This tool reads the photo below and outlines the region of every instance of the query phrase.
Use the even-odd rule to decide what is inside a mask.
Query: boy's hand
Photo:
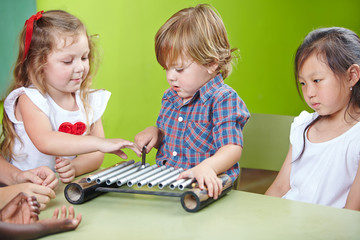
[[[208,192],[209,197],[213,197],[216,200],[221,193],[222,191],[222,181],[218,178],[216,173],[212,168],[205,164],[200,164],[182,173],[181,173],[178,179],[187,178],[195,178],[197,181],[200,189],[202,190],[205,188],[204,184],[206,185]]]
[[[72,164],[72,160],[65,158],[60,157],[56,157],[56,163],[55,167],[56,173],[57,171],[59,175],[59,179],[64,183],[68,183],[72,181],[75,177],[75,169],[73,165]]]
[[[146,145],[147,153],[151,152],[150,151],[153,147],[157,148],[162,140],[162,134],[160,129],[156,127],[152,126],[151,126],[142,131],[135,136],[135,143],[141,150]]]
[[[134,143],[127,140],[121,139],[102,139],[105,140],[101,142],[99,146],[99,150],[104,153],[111,153],[115,154],[124,159],[127,159],[127,157],[126,153],[121,150],[122,149],[127,148],[133,150],[140,158],[141,154],[141,151],[139,147],[135,144]]]

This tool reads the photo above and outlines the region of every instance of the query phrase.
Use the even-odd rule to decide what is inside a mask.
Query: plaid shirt
[[[162,101],[162,107],[157,122],[157,127],[163,130],[165,135],[157,152],[156,161],[158,165],[167,165],[179,168],[189,169],[197,165],[204,160],[215,154],[217,150],[226,145],[231,144],[243,146],[243,139],[242,130],[250,115],[244,103],[235,91],[223,81],[221,74],[208,82],[198,90],[191,100],[183,104],[183,99],[171,88],[165,92]],[[240,172],[238,162],[226,172],[234,182]]]

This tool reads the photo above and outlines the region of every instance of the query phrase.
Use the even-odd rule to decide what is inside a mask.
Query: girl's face
[[[304,63],[299,72],[299,81],[301,85],[303,96],[307,104],[320,115],[324,116],[328,115],[332,115],[340,113],[343,115],[350,98],[351,93],[350,88],[351,86],[343,79],[339,79],[328,66],[320,55],[316,54],[312,54]]]
[[[166,77],[169,84],[172,89],[176,91],[178,95],[182,98],[184,103],[191,99],[196,92],[206,83],[216,76],[216,72],[217,64],[214,64],[209,67],[206,67],[196,62],[190,57],[182,57],[177,60],[173,66],[166,70]]]
[[[90,51],[89,46],[88,39],[85,34],[80,34],[74,43],[74,37],[58,38],[57,46],[47,57],[47,62],[44,69],[45,75],[45,80],[48,92],[50,96],[66,93],[73,93],[79,89],[81,83],[86,77],[89,71],[89,64],[88,55]]]

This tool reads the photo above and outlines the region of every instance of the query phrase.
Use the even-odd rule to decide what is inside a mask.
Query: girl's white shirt
[[[55,165],[55,156],[47,155],[42,153],[34,146],[26,132],[22,121],[18,121],[15,116],[15,108],[17,100],[21,94],[26,94],[30,99],[39,109],[45,113],[49,120],[54,131],[58,131],[60,125],[65,122],[69,122],[73,124],[77,122],[82,122],[86,124],[86,117],[83,104],[80,98],[79,91],[75,93],[77,103],[79,110],[75,111],[68,111],[62,108],[54,102],[54,100],[47,94],[43,95],[35,88],[30,87],[30,88],[21,87],[11,92],[4,101],[4,109],[8,117],[13,124],[16,132],[20,138],[23,144],[16,138],[13,151],[14,155],[10,162],[15,166],[22,170],[32,169],[41,166],[47,166],[53,170]],[[97,90],[89,94],[89,100],[90,110],[88,113],[88,120],[90,125],[94,123],[101,118],[106,108],[111,93],[105,90]],[[74,158],[75,156],[69,157]]]
[[[291,189],[282,198],[301,201],[311,203],[325,205],[341,208],[345,206],[349,192],[356,175],[359,164],[360,154],[360,123],[355,124],[352,128],[345,132],[343,134],[328,141],[319,143],[312,143],[305,137],[305,150],[301,158],[296,160],[303,148],[304,130],[309,123],[315,119],[318,115],[317,113],[310,113],[303,111],[299,116],[295,118],[291,126],[290,141],[292,145],[292,158],[290,180]],[[307,131],[304,135],[307,136]]]

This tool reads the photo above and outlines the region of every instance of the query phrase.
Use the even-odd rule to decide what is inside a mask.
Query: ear
[[[215,73],[218,69],[218,61],[216,58],[212,63],[208,64],[206,68],[207,68],[208,73],[211,75]]]
[[[352,87],[359,81],[360,75],[360,68],[358,64],[354,64],[350,66],[348,70],[349,78],[349,82],[351,87]]]

